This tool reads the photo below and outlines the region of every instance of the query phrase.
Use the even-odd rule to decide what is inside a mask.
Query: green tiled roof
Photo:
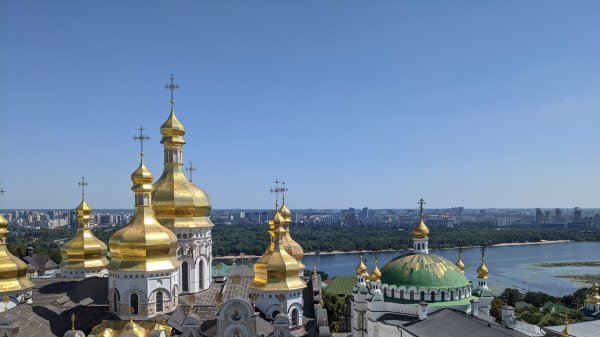
[[[409,253],[396,258],[388,263],[382,270],[381,284],[384,284],[408,287],[425,288],[429,289],[436,288],[460,288],[469,286],[469,282],[461,271],[455,264],[443,257],[432,254],[421,254]]]
[[[352,276],[344,275],[338,275],[326,281],[325,282],[327,286],[324,290],[337,295],[343,294],[347,296],[352,294],[352,290],[357,281],[356,276],[350,275]]]
[[[211,267],[212,275],[215,276],[225,276],[228,270],[234,267],[233,265],[228,265],[222,262],[217,262]]]

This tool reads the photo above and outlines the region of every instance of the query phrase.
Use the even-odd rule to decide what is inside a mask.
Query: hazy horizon
[[[80,202],[79,176],[88,178],[87,200],[94,209],[130,209],[133,205],[130,176],[139,163],[139,146],[130,139],[142,123],[151,139],[145,146],[145,162],[157,180],[163,170],[159,128],[169,114],[169,97],[163,86],[172,72],[181,88],[175,93],[175,110],[186,131],[183,159],[197,166],[193,181],[210,195],[213,208],[269,209],[274,197],[267,192],[275,178],[286,180],[289,189],[287,202],[292,209],[340,209],[373,205],[381,209],[416,208],[418,199],[424,197],[428,208],[591,208],[600,207],[600,155],[600,1],[500,1],[435,3],[395,1],[368,3],[358,1],[330,2],[209,2],[187,1],[153,3],[108,1],[90,2],[0,1],[0,151],[0,186],[8,191],[0,200],[0,209],[71,209]]]

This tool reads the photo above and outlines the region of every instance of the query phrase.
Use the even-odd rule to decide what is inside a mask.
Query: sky
[[[81,197],[77,183],[82,174],[89,182],[86,196],[93,209],[133,207],[130,176],[139,163],[139,146],[131,138],[142,124],[151,138],[144,151],[147,165],[157,179],[163,170],[159,128],[169,114],[169,96],[164,86],[172,72],[181,88],[175,92],[175,112],[186,128],[185,162],[192,161],[198,169],[193,179],[212,199],[213,208],[272,208],[273,198],[267,191],[276,177],[285,180],[289,188],[287,199],[290,208],[415,208],[421,196],[432,209],[459,206],[470,208],[600,207],[600,1],[354,1],[73,1],[0,1],[0,184],[7,192],[0,201],[0,208],[75,208]]]

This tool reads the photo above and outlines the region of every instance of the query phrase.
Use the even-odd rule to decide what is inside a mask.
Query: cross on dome
[[[173,106],[174,103],[174,93],[173,95],[174,90],[178,89],[179,87],[180,86],[174,83],[174,78],[175,80],[174,74],[171,74],[169,78],[170,82],[171,83],[166,84],[165,87],[168,90],[170,90],[170,96],[171,100],[170,101]]]
[[[136,129],[139,131],[139,135],[134,135],[133,137],[134,141],[139,141],[141,150],[140,154],[142,157],[144,153],[143,148],[143,143],[146,141],[150,140],[150,137],[144,134],[143,131],[145,130],[141,125],[139,129]]]
[[[87,185],[88,187],[88,182],[86,181],[84,176],[82,176],[80,181],[77,184],[81,187],[82,191],[82,196],[85,196],[85,189]]]
[[[195,171],[197,171],[197,168],[193,166],[193,164],[190,160],[188,167],[184,169],[189,172],[189,181],[192,182],[192,178],[194,170]]]

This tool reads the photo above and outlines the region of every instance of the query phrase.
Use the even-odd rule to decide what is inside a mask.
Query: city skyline
[[[87,198],[94,209],[133,209],[129,177],[138,164],[138,146],[131,139],[142,124],[151,139],[145,144],[147,165],[156,180],[163,168],[159,128],[169,113],[169,94],[163,88],[172,72],[181,88],[175,92],[175,111],[187,130],[183,159],[195,163],[194,182],[208,193],[215,209],[240,208],[267,209],[274,198],[266,191],[275,178],[285,179],[289,188],[290,209],[344,209],[351,205],[381,208],[416,208],[417,199],[423,196],[434,210],[462,205],[466,208],[597,208],[600,185],[598,146],[600,67],[600,5],[596,2],[560,3],[550,7],[541,2],[468,4],[468,11],[456,5],[433,5],[387,2],[369,6],[355,2],[340,6],[331,3],[277,4],[273,2],[243,8],[205,3],[159,4],[142,9],[132,4],[83,5],[73,1],[62,7],[3,2],[0,35],[5,52],[0,57],[0,139],[3,155],[0,183],[8,192],[0,201],[0,209],[74,208],[81,199],[77,179],[84,174],[89,180]]]

